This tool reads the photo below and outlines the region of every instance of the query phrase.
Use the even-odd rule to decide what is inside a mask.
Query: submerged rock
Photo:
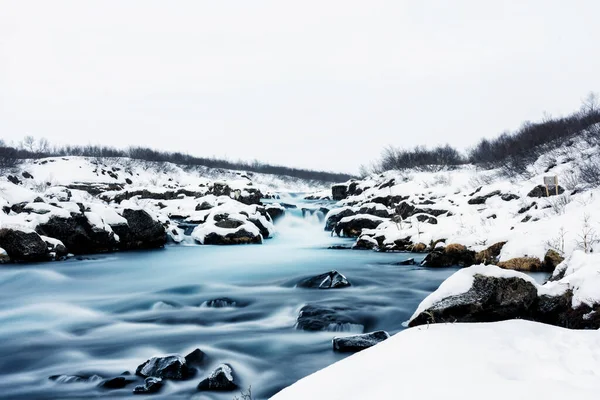
[[[185,360],[188,366],[198,366],[202,364],[205,360],[206,358],[206,354],[201,350],[197,348],[193,351],[187,355],[185,356]]]
[[[133,394],[148,394],[157,393],[163,387],[163,382],[161,378],[149,377],[145,379],[144,385],[136,386],[133,391]]]
[[[328,289],[348,287],[352,285],[350,283],[345,276],[334,270],[332,271],[312,277],[301,280],[297,285],[297,287],[307,288]]]
[[[346,307],[328,307],[310,304],[302,307],[297,318],[296,329],[311,331],[332,331],[336,332],[343,331],[356,331],[363,332],[364,326],[360,321],[349,314],[353,309]]]
[[[215,308],[234,307],[237,305],[237,302],[230,298],[224,297],[222,298],[218,298],[206,301],[207,302],[202,303],[202,306]]]
[[[239,387],[234,381],[233,370],[230,365],[226,364],[221,364],[206,378],[198,384],[197,389],[203,391],[205,390],[210,391],[230,391],[235,390]]]
[[[32,232],[25,232],[20,230],[4,228],[5,229],[0,229],[0,248],[3,248],[9,258],[14,261],[41,261],[48,258],[48,249],[46,244],[39,234]]]
[[[135,382],[137,380],[131,376],[120,376],[104,380],[97,386],[103,389],[114,390],[121,389]]]
[[[169,355],[162,357],[153,357],[137,367],[135,374],[144,377],[154,377],[166,379],[182,380],[190,378],[191,372],[185,358],[180,355]]]
[[[343,352],[357,352],[375,345],[389,338],[390,336],[386,331],[376,331],[374,332],[368,333],[344,337],[334,337],[332,341],[334,351]]]

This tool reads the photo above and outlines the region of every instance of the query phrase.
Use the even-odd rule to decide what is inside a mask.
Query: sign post
[[[549,196],[549,188],[550,186],[554,186],[555,190],[555,194],[557,195],[559,194],[558,189],[558,177],[556,176],[548,176],[543,178],[544,180],[544,185],[546,190],[546,194],[548,198]]]

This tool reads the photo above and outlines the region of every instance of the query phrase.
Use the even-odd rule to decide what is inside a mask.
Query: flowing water
[[[186,354],[198,347],[209,356],[205,368],[191,381],[169,382],[155,398],[232,399],[237,393],[196,392],[196,384],[219,363],[228,362],[234,369],[236,378],[242,389],[251,386],[255,398],[267,398],[297,380],[347,356],[332,351],[331,338],[344,332],[311,332],[294,329],[299,309],[306,304],[353,307],[355,316],[363,322],[365,331],[386,330],[391,334],[398,332],[423,298],[456,269],[431,269],[393,264],[410,257],[420,260],[423,255],[327,249],[332,244],[352,244],[350,240],[330,237],[316,214],[304,217],[298,208],[277,223],[278,234],[261,245],[232,246],[192,246],[172,245],[160,250],[118,253],[60,262],[0,267],[0,399],[33,399],[114,398],[132,396],[133,386],[114,391],[99,390],[96,382],[59,383],[48,379],[51,375],[116,376],[125,371],[134,372],[137,366],[150,357],[172,353]],[[327,290],[295,288],[295,284],[301,278],[326,272],[335,268],[352,282],[351,288]],[[210,308],[204,302],[224,297],[234,300],[236,307]],[[348,331],[357,331],[359,327],[353,326]]]

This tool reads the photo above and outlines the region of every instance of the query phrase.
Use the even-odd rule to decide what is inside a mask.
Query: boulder
[[[466,248],[465,246],[458,244],[448,244],[445,248],[435,249],[428,254],[422,262],[421,265],[429,267],[447,267],[456,266],[467,267],[473,265],[475,262],[475,252]]]
[[[420,214],[415,217],[419,222],[432,224],[434,225],[438,223],[437,219],[435,217],[424,214]]]
[[[76,214],[68,218],[53,216],[47,222],[37,226],[36,230],[39,234],[58,239],[65,245],[69,252],[76,254],[86,254],[112,251],[118,246],[113,232],[111,232],[93,227],[88,220],[83,214]]]
[[[16,185],[20,184],[21,182],[19,178],[13,175],[8,175],[7,177],[8,181]]]
[[[487,199],[501,194],[500,190],[496,190],[485,195],[481,196],[474,197],[468,200],[468,204],[475,205],[485,204],[485,203]]]
[[[262,200],[263,196],[262,192],[258,189],[254,188],[245,188],[239,195],[239,196],[235,199],[244,204],[249,205],[255,204],[260,205]]]
[[[119,376],[114,378],[106,379],[99,383],[98,387],[108,390],[114,390],[121,389],[135,382],[136,380],[133,376]]]
[[[319,289],[331,289],[347,287],[351,286],[350,282],[346,278],[345,276],[334,270],[332,271],[312,277],[301,280],[297,285],[297,287]]]
[[[374,238],[368,235],[364,234],[358,238],[356,242],[352,247],[352,249],[356,249],[359,250],[363,249],[365,250],[369,250],[377,248],[379,244],[378,243]]]
[[[285,214],[285,208],[277,204],[266,205],[266,211],[271,218],[272,221],[275,222],[279,219],[283,217]]]
[[[348,185],[346,184],[336,184],[331,187],[333,200],[338,201],[346,198],[347,197]]]
[[[22,174],[23,178],[29,179],[33,179],[34,178],[29,172],[25,171],[23,171]]]
[[[517,195],[512,193],[506,193],[501,195],[501,199],[504,201],[510,201],[515,200],[521,198]]]
[[[560,263],[564,261],[564,257],[560,255],[557,251],[550,249],[546,253],[544,259],[542,263],[542,269],[545,271],[553,272]]]
[[[135,374],[144,377],[155,377],[165,379],[181,380],[188,379],[191,375],[191,371],[187,364],[185,358],[180,355],[175,354],[161,357],[153,357],[137,367]]]
[[[163,385],[163,382],[161,378],[149,377],[145,379],[144,385],[136,386],[133,391],[133,394],[150,394],[159,392]]]
[[[548,197],[546,190],[546,187],[543,185],[538,185],[530,191],[527,195],[529,197],[539,198],[544,197]],[[557,195],[557,192],[556,187],[553,186],[548,188],[548,192],[549,196],[553,196]],[[559,195],[565,192],[564,188],[559,185],[558,188],[558,193]]]
[[[221,245],[244,244],[262,244],[262,238],[260,234],[256,234],[253,232],[249,231],[244,228],[241,228],[231,232],[224,234],[216,232],[212,232],[204,236],[204,244],[209,245]]]
[[[332,341],[334,351],[341,352],[357,352],[373,346],[389,338],[390,336],[386,331],[376,331],[374,332],[368,333],[344,337],[334,337]]]
[[[202,202],[196,205],[195,207],[195,211],[200,211],[209,210],[214,207],[214,205],[206,201],[202,201]]]
[[[302,307],[297,318],[296,329],[311,331],[344,331],[359,330],[362,332],[364,328],[364,324],[356,318],[350,315],[354,310],[348,307],[327,307],[319,305],[308,304]]]
[[[366,204],[361,207],[358,212],[360,214],[366,214],[375,216],[383,218],[390,218],[394,215],[387,207],[379,205],[376,203],[369,203],[371,204]]]
[[[46,244],[37,232],[26,232],[15,229],[4,228],[0,230],[0,246],[6,253],[7,257],[14,261],[42,261],[48,259],[48,249]]]
[[[232,391],[238,389],[238,385],[234,381],[233,370],[230,365],[226,364],[221,364],[206,378],[198,384],[197,389],[201,391]]]
[[[10,262],[10,257],[9,257],[7,252],[2,248],[0,248],[0,264],[2,264]]]
[[[196,349],[192,351],[192,352],[185,356],[185,360],[188,366],[188,367],[193,366],[199,366],[203,364],[206,358],[206,354],[201,350],[197,348]]]
[[[384,196],[380,195],[370,199],[368,200],[372,203],[381,204],[387,207],[391,208],[395,207],[400,203],[409,198],[409,196],[393,195],[388,195]]]
[[[430,323],[451,322],[491,322],[517,318],[530,319],[537,301],[537,288],[528,280],[518,277],[499,277],[475,274],[471,288],[465,293],[448,296],[436,302],[431,306],[414,317],[409,323],[410,327]]]
[[[335,226],[335,232],[338,236],[357,237],[361,234],[363,229],[375,229],[385,220],[381,218],[363,214],[359,214],[353,216],[347,217],[340,220]]]
[[[127,225],[124,224],[111,226],[120,239],[119,246],[122,249],[143,249],[163,247],[167,240],[166,230],[163,225],[144,210],[123,209],[122,215],[127,221]]]
[[[324,231],[332,231],[337,223],[342,219],[346,217],[356,215],[355,211],[348,207],[348,208],[334,210],[327,214],[326,217],[325,226]]]

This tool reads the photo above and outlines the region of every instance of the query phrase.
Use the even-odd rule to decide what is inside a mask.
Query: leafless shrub
[[[557,236],[556,237],[551,239],[546,242],[546,247],[553,250],[557,252],[561,255],[565,255],[565,237],[567,232],[565,231],[564,227],[561,227]]]
[[[246,391],[242,390],[240,392],[240,397],[235,396],[233,399],[234,400],[254,400],[251,389],[251,387],[250,385]]]
[[[549,197],[547,200],[553,210],[556,214],[561,215],[565,213],[565,209],[567,205],[571,202],[571,196],[566,192],[558,196]]]
[[[582,231],[578,234],[576,243],[578,248],[582,249],[585,253],[589,253],[593,252],[593,248],[596,244],[600,243],[600,238],[595,230],[591,225],[591,220],[589,214],[585,214],[583,220]]]
[[[596,159],[588,158],[587,160],[583,160],[578,166],[578,176],[580,181],[590,186],[595,187],[600,185],[600,162]]]

